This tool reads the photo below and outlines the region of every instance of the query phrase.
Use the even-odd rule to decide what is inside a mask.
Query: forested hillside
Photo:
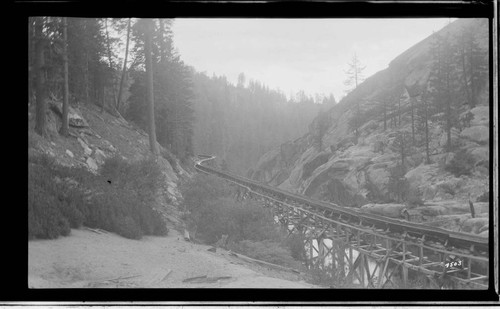
[[[288,190],[344,206],[359,207],[366,211],[400,218],[402,209],[413,211],[413,220],[476,233],[487,233],[489,190],[489,140],[488,25],[486,19],[462,19],[454,22],[412,47],[392,61],[388,68],[368,78],[326,113],[312,122],[310,131],[299,139],[285,143],[262,156],[252,175],[254,179]],[[469,202],[476,204],[476,213],[470,213]]]
[[[282,92],[271,89],[257,81],[251,80],[247,82],[244,73],[239,74],[239,81],[236,86],[228,82],[225,77],[210,77],[202,73],[195,73],[193,77],[194,91],[194,108],[197,116],[194,138],[194,144],[197,153],[207,153],[216,155],[223,167],[240,174],[244,175],[249,168],[255,165],[259,157],[276,145],[290,139],[296,138],[307,132],[309,123],[321,112],[336,104],[333,95],[318,102],[314,102],[312,98],[300,91],[296,98],[288,100]]]
[[[172,19],[159,19],[151,20],[152,25],[140,19],[92,18],[70,18],[42,17],[29,19],[29,54],[30,104],[37,102],[37,108],[42,110],[46,100],[64,101],[64,63],[67,63],[68,101],[70,106],[93,104],[114,115],[132,121],[148,133],[148,95],[145,52],[146,32],[151,36],[151,56],[153,76],[155,135],[159,144],[168,149],[182,160],[186,160],[196,152],[216,154],[219,163],[238,173],[245,173],[249,167],[253,166],[261,155],[276,145],[304,134],[311,120],[320,112],[335,104],[333,96],[315,101],[300,91],[296,97],[288,100],[282,92],[271,89],[257,81],[247,80],[242,72],[237,85],[230,84],[225,77],[209,77],[186,65],[173,47]],[[44,134],[44,116],[39,110],[36,129],[39,133]],[[67,40],[63,39],[66,19]]]
[[[152,20],[153,29],[149,30],[147,23],[139,19],[88,18],[71,18],[39,17],[29,19],[29,50],[30,104],[37,100],[37,108],[42,109],[47,99],[62,102],[65,94],[64,87],[64,63],[67,63],[68,99],[70,105],[93,104],[101,107],[102,112],[106,111],[118,117],[123,117],[134,122],[143,129],[147,129],[147,113],[145,59],[144,42],[146,33],[151,35],[151,50],[153,69],[155,118],[157,141],[163,146],[168,148],[175,154],[184,159],[192,154],[192,130],[194,118],[193,111],[190,105],[192,98],[189,69],[173,51],[171,21],[167,20]],[[45,134],[43,113],[37,112],[41,115],[37,119],[37,132]],[[67,40],[63,38],[65,28]]]

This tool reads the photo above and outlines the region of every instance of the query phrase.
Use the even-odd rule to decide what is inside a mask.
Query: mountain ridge
[[[404,190],[412,197],[405,201],[395,198],[393,192],[398,185],[394,174],[401,156],[397,148],[399,135],[411,132],[413,105],[422,106],[424,90],[432,75],[432,44],[436,37],[449,35],[454,40],[465,28],[475,31],[478,44],[482,49],[487,48],[487,20],[475,19],[456,20],[432,35],[417,43],[391,61],[387,68],[372,75],[328,111],[325,116],[329,126],[324,136],[319,136],[319,116],[309,126],[309,132],[297,139],[283,144],[262,156],[254,169],[247,174],[251,178],[292,192],[349,207],[359,207],[366,211],[377,211],[381,214],[401,218],[399,211],[404,208],[411,210],[415,221],[431,224],[442,221],[441,226],[454,230],[472,231],[486,235],[488,206],[484,204],[489,184],[488,174],[489,160],[489,114],[488,101],[489,91],[487,84],[483,84],[476,98],[478,104],[474,108],[459,106],[459,121],[470,121],[466,126],[458,125],[451,130],[451,137],[460,146],[452,152],[445,149],[447,139],[445,127],[440,119],[443,114],[436,113],[429,117],[430,154],[431,164],[425,164],[425,156],[422,146],[414,146],[405,163],[404,181],[410,187]],[[448,171],[455,164],[453,160],[462,151],[473,158],[471,175],[455,175]],[[385,127],[380,111],[389,99],[400,93],[395,100],[400,109],[391,113]],[[478,217],[482,216],[480,228],[470,228],[471,217],[466,208],[470,198],[479,210]],[[359,137],[355,133],[349,120],[355,116],[357,106],[366,113],[364,120],[358,127]],[[318,137],[322,139],[322,150],[317,148]],[[385,204],[387,207],[372,207],[377,204]],[[429,99],[437,101],[436,97],[429,95]],[[461,99],[455,96],[454,103]]]

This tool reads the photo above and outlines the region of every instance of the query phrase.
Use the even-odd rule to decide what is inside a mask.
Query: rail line
[[[214,175],[239,186],[246,194],[258,199],[266,204],[270,204],[279,211],[275,213],[288,222],[292,222],[297,230],[302,225],[319,231],[315,237],[326,237],[330,239],[342,240],[345,245],[362,253],[366,257],[386,264],[380,267],[378,277],[370,270],[366,261],[351,261],[353,254],[349,257],[340,252],[337,261],[339,265],[344,264],[344,258],[349,261],[349,275],[358,277],[359,281],[367,281],[368,285],[376,286],[374,280],[378,278],[378,285],[383,287],[382,277],[390,281],[392,275],[387,274],[387,264],[391,262],[402,267],[404,278],[408,269],[422,273],[433,278],[446,278],[463,285],[484,288],[488,287],[488,238],[439,228],[362,212],[358,209],[342,207],[336,204],[315,200],[247,179],[219,169],[202,164],[216,157],[198,154],[199,159],[195,165],[195,169],[206,174]],[[464,262],[460,267],[446,267],[445,263],[451,258]],[[321,250],[314,248],[320,256]]]

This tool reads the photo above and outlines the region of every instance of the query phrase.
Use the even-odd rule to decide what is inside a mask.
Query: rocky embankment
[[[42,138],[33,132],[35,112],[33,106],[29,107],[28,113],[29,131],[29,152],[38,153],[44,153],[55,159],[58,164],[73,167],[83,167],[94,173],[98,173],[105,160],[115,156],[119,156],[126,160],[133,161],[145,159],[150,155],[148,136],[145,132],[133,124],[120,117],[115,116],[107,112],[101,112],[100,108],[92,104],[69,107],[69,137],[64,138],[59,135],[58,130],[61,125],[61,103],[50,99],[47,111],[47,138]],[[188,167],[183,167],[177,158],[166,149],[158,144],[161,155],[157,159],[165,176],[166,182],[157,196],[157,207],[171,223],[177,226],[182,226],[178,206],[182,197],[177,185],[192,174]]]
[[[447,132],[438,112],[428,119],[430,163],[426,162],[426,150],[421,141],[423,134],[417,133],[418,142],[405,152],[404,174],[398,179],[394,180],[394,170],[402,161],[397,139],[401,132],[412,132],[412,122],[411,107],[423,103],[423,89],[428,82],[431,69],[430,38],[426,38],[392,61],[388,68],[369,78],[329,111],[327,116],[329,128],[322,138],[321,150],[318,145],[318,118],[311,124],[308,133],[299,139],[283,144],[262,156],[255,168],[247,173],[250,178],[293,192],[344,206],[360,208],[364,211],[440,227],[452,230],[472,233],[488,236],[488,215],[492,205],[488,203],[490,166],[489,157],[489,95],[487,85],[483,85],[477,95],[475,108],[464,105],[457,116],[458,123],[451,132],[454,150],[446,151]],[[388,94],[398,93],[400,114],[389,118],[384,127],[383,114],[373,112],[359,128],[357,138],[349,122],[355,113],[358,103],[362,110],[380,111]],[[470,172],[460,175],[449,171],[455,156],[466,153],[472,159],[467,164]],[[403,182],[407,184],[406,192],[413,194],[413,198],[398,202],[394,194],[394,187]],[[458,31],[464,25],[478,26],[480,22],[471,20],[448,26],[443,31]],[[469,202],[473,203],[475,218],[471,215]],[[402,212],[403,208],[407,210],[406,217]]]

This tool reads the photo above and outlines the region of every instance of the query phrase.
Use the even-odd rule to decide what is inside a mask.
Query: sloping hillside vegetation
[[[202,73],[195,73],[192,77],[193,83],[194,100],[193,105],[197,118],[193,139],[196,153],[213,154],[220,165],[240,175],[245,175],[246,171],[257,163],[259,157],[277,145],[289,139],[298,137],[307,132],[307,126],[318,114],[335,104],[335,100],[333,96],[314,101],[312,97],[306,96],[303,91],[299,92],[296,98],[288,99],[281,91],[272,89],[257,81],[251,80],[247,82],[244,73],[240,74],[239,82],[236,86],[232,84],[224,77],[208,76]]]
[[[180,224],[177,206],[182,197],[176,185],[190,175],[169,151],[160,146],[162,156],[155,159],[151,157],[145,132],[131,124],[108,113],[100,113],[99,108],[91,105],[72,106],[70,117],[69,137],[65,138],[59,135],[57,128],[62,124],[57,110],[58,102],[50,102],[51,107],[47,111],[47,138],[42,137],[33,131],[35,123],[33,106],[30,107],[28,117],[28,198],[29,238],[53,238],[70,233],[70,229],[84,226],[112,231],[125,237],[137,239],[144,235],[165,235],[168,231],[168,226],[173,227]]]
[[[28,69],[29,73],[28,132],[28,177],[30,238],[51,238],[67,234],[70,227],[88,226],[113,231],[130,238],[139,238],[144,234],[164,234],[167,230],[165,219],[181,224],[176,213],[181,196],[177,184],[191,175],[181,165],[190,166],[193,153],[192,142],[193,111],[190,106],[192,97],[189,70],[174,50],[171,29],[172,19],[75,18],[39,16],[28,18]]]
[[[488,25],[485,19],[465,19],[456,21],[412,47],[392,61],[388,68],[368,78],[322,117],[317,117],[309,127],[309,132],[300,138],[283,144],[262,156],[250,176],[254,179],[294,192],[348,207],[360,207],[365,211],[443,227],[487,236],[489,204],[489,128],[490,122],[488,68]],[[328,124],[328,130],[320,130],[323,120]],[[469,201],[474,204],[475,214],[471,215]],[[408,210],[409,218],[401,214],[403,209]]]

